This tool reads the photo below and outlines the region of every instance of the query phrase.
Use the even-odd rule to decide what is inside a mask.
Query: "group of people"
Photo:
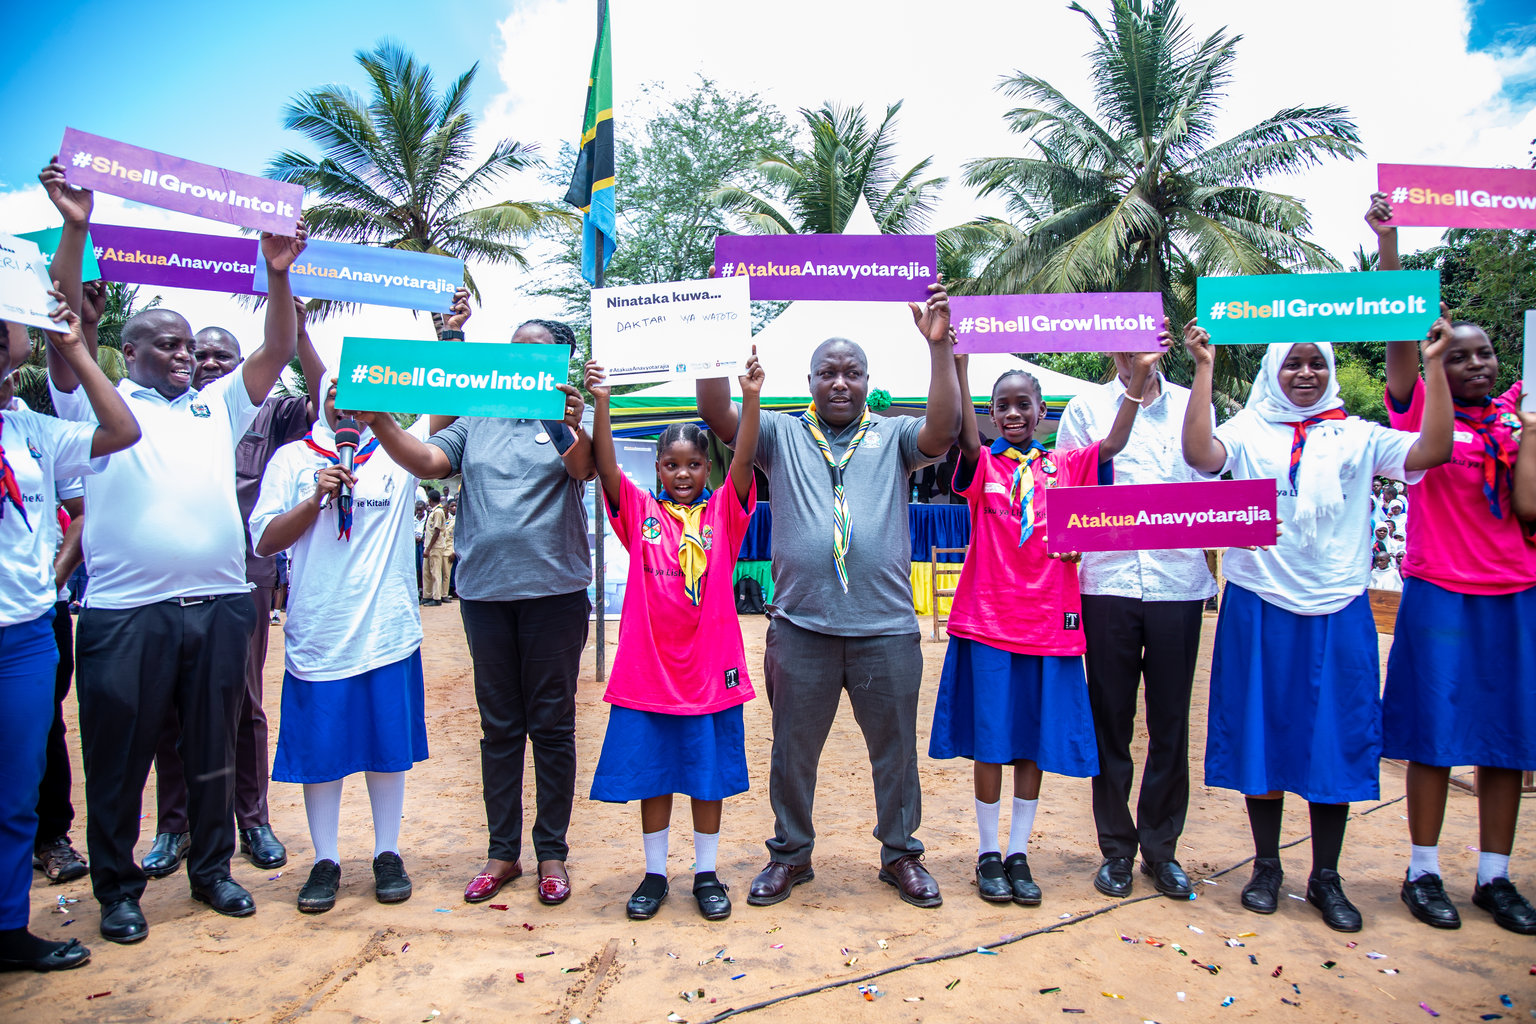
[[[1406,495],[1400,493],[1397,482],[1378,479],[1372,483],[1372,541],[1369,554],[1372,569],[1370,587],[1377,590],[1402,591],[1402,564],[1406,556]]]
[[[439,491],[420,489],[416,500],[413,527],[417,588],[421,606],[437,606],[456,598],[456,556],[454,541],[458,507],[456,499],[450,497],[445,500]]]
[[[791,416],[760,409],[764,370],[753,353],[734,402],[726,378],[697,382],[698,416],[734,452],[721,487],[711,492],[708,444],[696,425],[671,426],[659,439],[654,493],[626,479],[615,457],[604,368],[585,367],[593,410],[568,383],[562,420],[432,417],[407,431],[389,414],[337,411],[335,378],[308,346],[286,274],[306,235],[261,236],[270,289],[263,344],[243,360],[235,340],[157,308],[124,325],[125,379],[114,389],[97,367],[80,265],[93,200],[53,163],[40,176],[65,225],[52,269],[59,306],[47,356],[56,419],[21,409],[0,415],[0,689],[9,709],[0,746],[0,968],[63,969],[89,959],[82,942],[51,943],[28,932],[29,853],[52,879],[83,865],[63,826],[40,832],[39,800],[62,728],[56,600],[69,563],[55,507],[85,480],[72,514],[91,580],[74,650],[85,773],[88,865],[104,938],[125,944],[145,939],[144,880],[186,864],[191,897],[233,917],[256,909],[228,869],[236,847],[264,868],[287,862],[267,815],[267,739],[261,687],[276,552],[291,551],[281,724],[270,777],[302,785],[314,860],[296,902],[308,914],[333,908],[342,883],[339,818],[345,778],[362,773],[374,814],[373,894],[390,904],[413,892],[399,847],[406,771],[428,755],[419,609],[454,581],[474,671],[488,846],[463,899],[483,903],[523,873],[523,753],[533,745],[537,899],[554,906],[571,897],[567,838],[576,784],[575,691],[590,620],[585,483],[596,480],[630,572],[591,799],[639,803],[645,871],[626,908],[631,919],[653,918],[667,900],[670,818],[676,793],[691,799],[696,907],[710,921],[733,911],[717,862],[725,799],[748,789],[742,706],[756,695],[733,603],[732,573],[762,471],[774,495],[773,599],[761,683],[772,710],[769,860],[746,891],[749,905],[774,905],[814,878],[814,797],[820,757],[845,690],[871,757],[881,880],[912,906],[938,907],[941,888],[923,864],[916,716],[924,661],[909,587],[908,479],[959,446],[953,489],[971,506],[972,536],[952,612],[928,755],[973,761],[979,897],[1034,906],[1044,897],[1027,858],[1044,772],[1091,778],[1102,860],[1092,884],[1111,898],[1131,894],[1136,856],[1156,891],[1181,899],[1193,890],[1176,854],[1189,803],[1189,707],[1204,608],[1216,585],[1199,550],[1052,555],[1045,544],[1046,502],[1059,485],[1274,479],[1284,531],[1270,548],[1229,551],[1212,667],[1205,782],[1245,795],[1256,857],[1241,903],[1259,914],[1278,910],[1283,794],[1309,801],[1313,858],[1306,897],[1333,929],[1362,927],[1337,873],[1350,801],[1377,798],[1380,756],[1408,759],[1410,861],[1401,896],[1415,917],[1441,928],[1460,924],[1435,860],[1450,765],[1478,764],[1482,849],[1473,901],[1507,929],[1536,934],[1536,914],[1507,877],[1523,769],[1536,768],[1536,636],[1520,626],[1536,612],[1536,464],[1514,390],[1493,396],[1494,350],[1476,326],[1436,319],[1422,345],[1388,345],[1388,429],[1344,413],[1328,344],[1270,345],[1245,410],[1215,425],[1209,335],[1194,321],[1181,334],[1197,370],[1188,390],[1156,371],[1160,352],[1115,355],[1116,377],[1070,403],[1051,451],[1035,437],[1047,413],[1037,380],[1014,370],[992,384],[990,442],[985,439],[941,284],[911,310],[931,366],[925,415],[877,417],[868,409],[868,359],[853,340],[830,338],[812,354],[805,411]],[[1399,626],[1383,698],[1369,603],[1370,478],[1406,479],[1415,503]],[[430,558],[447,518],[431,508],[416,532],[419,483],[461,475],[450,568]],[[142,866],[132,856],[150,763],[159,773],[157,838]],[[1149,745],[1133,814],[1131,737],[1143,682]],[[267,397],[297,350],[313,399]],[[511,340],[575,347],[565,324],[530,320]],[[1386,197],[1374,196],[1369,218],[1389,269],[1397,257]],[[3,373],[27,357],[25,333],[9,324]],[[462,339],[470,305],[460,292],[441,336]],[[1000,841],[1003,766],[1014,768],[1009,835]],[[338,452],[341,432],[357,442],[349,470]]]

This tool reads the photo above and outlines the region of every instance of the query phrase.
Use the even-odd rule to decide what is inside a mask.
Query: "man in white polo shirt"
[[[87,811],[87,838],[93,890],[102,908],[101,934],[110,941],[132,943],[148,935],[139,904],[146,878],[134,857],[144,785],[166,715],[174,707],[182,724],[181,753],[187,771],[192,839],[188,867],[192,897],[226,915],[246,916],[256,909],[249,893],[229,877],[234,847],[235,731],[244,689],[244,667],[256,614],[245,572],[245,535],[235,489],[235,448],[296,349],[296,326],[287,269],[304,248],[304,228],[293,237],[261,236],[260,247],[270,273],[264,345],[248,357],[239,371],[192,391],[194,338],[184,317],[158,308],[134,316],[122,329],[123,352],[129,375],[118,388],[142,425],[143,439],[86,484],[85,558],[92,580],[78,625],[77,672]],[[91,194],[47,177],[43,181],[67,220],[53,272],[69,269],[78,283],[77,231],[88,218]],[[92,415],[73,374],[51,362],[53,402],[62,419],[89,420]],[[84,203],[86,216],[71,222],[69,205]]]

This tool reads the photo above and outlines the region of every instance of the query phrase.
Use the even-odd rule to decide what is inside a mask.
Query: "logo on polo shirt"
[[[641,529],[642,538],[649,543],[655,544],[659,544],[661,534],[660,523],[658,519],[654,517],[648,517],[642,522]]]
[[[29,437],[26,442],[28,452],[34,460],[41,461],[42,457],[42,453],[35,445],[33,441]]]
[[[739,685],[739,673],[737,668],[731,668],[724,671],[725,688],[728,689],[734,688]]]
[[[1073,612],[1064,612],[1063,621],[1063,630],[1072,631],[1080,630],[1080,617],[1079,613]]]
[[[209,418],[211,415],[211,410],[206,404],[200,403],[194,403],[190,405],[190,410],[195,417],[200,418]]]
[[[713,531],[712,527],[708,525],[703,525],[701,532],[702,545],[705,551],[712,550],[713,535]]]
[[[872,449],[880,448],[882,445],[882,436],[878,431],[869,430],[861,442],[861,447]]]

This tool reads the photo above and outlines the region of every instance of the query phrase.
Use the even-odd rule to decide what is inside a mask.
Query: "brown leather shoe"
[[[464,894],[464,900],[469,903],[477,903],[485,901],[496,895],[504,884],[518,877],[523,873],[520,863],[514,863],[511,870],[501,875],[484,872],[477,874],[467,885]]]
[[[771,860],[752,882],[748,897],[748,904],[756,906],[766,906],[776,904],[787,898],[793,887],[815,878],[811,864],[795,865]]]
[[[933,908],[942,905],[942,898],[937,883],[922,865],[920,855],[911,854],[898,859],[887,867],[881,869],[878,876],[880,880],[897,888],[901,899],[909,904],[924,908]]]

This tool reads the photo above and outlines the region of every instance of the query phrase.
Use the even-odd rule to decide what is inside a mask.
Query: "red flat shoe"
[[[478,873],[467,885],[464,894],[464,900],[468,903],[479,903],[494,897],[506,883],[521,876],[523,872],[520,864],[515,863],[510,871],[500,876],[487,872]]]
[[[538,890],[538,898],[542,904],[554,906],[563,903],[570,897],[572,890],[568,879],[557,875],[540,875]]]

